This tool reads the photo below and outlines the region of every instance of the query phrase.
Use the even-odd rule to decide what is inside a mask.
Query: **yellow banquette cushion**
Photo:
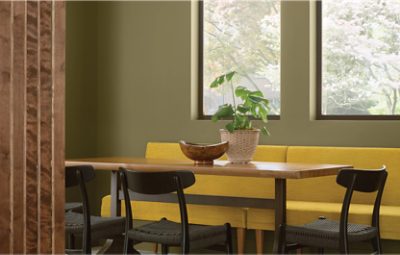
[[[196,175],[196,183],[191,187],[185,190],[185,194],[203,194],[227,196],[252,197],[273,197],[274,185],[273,179],[265,178],[253,178],[218,176]],[[215,225],[222,224],[226,222],[230,222],[232,226],[245,228],[247,224],[246,210],[239,207],[210,206],[200,205],[188,205],[189,220],[193,223]],[[134,218],[145,220],[157,220],[163,217],[173,220],[179,220],[179,209],[176,204],[164,203],[140,202],[134,201],[132,204],[134,214]],[[147,143],[146,158],[161,159],[177,159],[188,160],[183,154],[180,149],[179,144],[175,143]],[[256,150],[254,160],[267,161],[285,162],[287,146],[269,146],[259,145]],[[105,196],[102,202],[102,216],[110,215],[110,196]]]
[[[258,145],[254,160],[263,161],[317,163],[348,164],[358,168],[376,169],[386,164],[389,174],[383,198],[381,210],[381,236],[386,239],[400,239],[400,193],[398,189],[400,181],[400,149],[394,148],[364,148],[332,147],[270,146]],[[339,219],[342,201],[345,189],[336,184],[336,176],[297,180],[288,180],[287,220],[289,224],[302,224],[314,220],[319,216],[324,216],[334,219]],[[273,210],[264,209],[212,206],[188,205],[189,215],[192,223],[215,224],[230,222],[233,226],[253,229],[274,230],[274,215]],[[274,186],[273,179],[197,175],[195,185],[184,191],[188,194],[204,194],[234,196],[264,198],[274,198]],[[134,218],[148,220],[156,220],[164,216],[173,220],[179,220],[178,205],[163,203],[139,202],[133,202]],[[370,224],[374,194],[355,194],[351,208],[350,221],[356,223]],[[147,143],[146,158],[179,159],[186,159],[182,153],[177,143]],[[106,195],[103,199],[102,208],[102,215],[109,215],[110,197]]]
[[[381,207],[381,236],[386,239],[400,239],[400,192],[399,188],[400,178],[400,149],[396,148],[361,148],[339,147],[311,147],[289,146],[287,153],[287,162],[320,163],[345,164],[353,165],[356,168],[376,169],[386,165],[389,174],[386,184]],[[297,180],[288,180],[287,188],[288,204],[287,220],[289,224],[303,224],[323,215],[335,219],[339,219],[341,207],[345,189],[336,184],[336,176],[323,177]],[[355,193],[352,201],[350,221],[357,223],[370,224],[375,194]],[[250,208],[248,211],[247,227],[253,229],[273,229],[273,219],[264,216],[269,214],[268,210]]]

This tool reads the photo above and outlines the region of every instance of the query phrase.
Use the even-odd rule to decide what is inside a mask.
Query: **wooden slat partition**
[[[64,96],[65,68],[65,2],[52,0],[54,1],[0,1],[0,181],[0,253],[64,253]]]

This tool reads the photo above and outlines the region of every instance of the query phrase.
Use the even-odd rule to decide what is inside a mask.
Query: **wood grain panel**
[[[64,98],[65,92],[65,34],[66,28],[65,5],[65,1],[55,1],[53,9],[54,20],[53,27],[54,48],[53,51],[53,84],[54,88],[53,103],[54,115],[53,131],[54,135],[53,146],[53,160],[54,164],[53,169],[53,236],[53,252],[59,254],[64,252],[64,214],[65,192],[64,167],[65,151],[64,147],[65,141],[64,135],[65,133],[65,115],[64,108],[65,102]]]
[[[64,105],[65,53],[65,3],[52,1],[0,1],[0,178],[2,182],[0,186],[0,254],[14,253],[19,254],[26,253],[35,254],[64,253]]]
[[[51,253],[52,249],[52,168],[51,164],[52,158],[52,106],[52,92],[52,2],[48,1],[41,1],[39,5],[40,7],[40,39],[39,43],[40,49],[40,249],[40,253]]]
[[[26,43],[27,50],[26,55],[26,108],[27,112],[26,119],[26,253],[37,253],[39,244],[38,233],[38,204],[38,194],[39,158],[39,123],[40,119],[38,110],[39,100],[39,70],[38,66],[39,60],[39,56],[38,47],[39,49],[38,36],[39,7],[37,1],[27,1],[27,20]]]
[[[11,249],[11,212],[11,187],[10,183],[11,179],[11,137],[10,139],[12,121],[11,116],[11,67],[12,59],[11,55],[12,49],[11,44],[12,40],[11,31],[11,2],[0,2],[0,121],[0,180],[2,180],[2,184],[0,186],[0,192],[1,196],[0,203],[0,253],[10,253]]]
[[[26,17],[25,9],[26,3],[22,1],[13,2],[13,56],[13,113],[13,133],[12,137],[13,141],[13,210],[13,253],[20,254],[24,252],[25,237],[24,232],[25,221],[24,216],[25,212],[24,201],[24,193],[25,187],[24,183],[25,163],[25,135],[20,135],[25,133],[25,124],[25,63],[25,15]]]

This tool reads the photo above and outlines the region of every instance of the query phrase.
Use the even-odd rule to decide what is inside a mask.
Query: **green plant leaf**
[[[247,129],[252,129],[252,123],[253,122],[249,121],[247,127]]]
[[[227,73],[225,76],[227,81],[231,81],[233,77],[237,72],[235,71],[234,71]]]
[[[224,83],[225,79],[225,75],[221,75],[221,76],[217,78],[218,80],[219,85],[222,85]]]
[[[211,88],[215,88],[219,86],[218,80],[216,78],[210,85],[209,87]]]
[[[258,118],[259,116],[258,117],[257,105],[253,104],[251,104],[251,112],[253,116],[253,117]]]
[[[235,115],[234,119],[235,129],[244,129],[246,125],[247,117],[246,115]]]
[[[217,115],[213,115],[211,119],[213,123],[214,122],[217,122],[219,119]]]
[[[263,102],[262,101],[259,105],[258,103],[258,110],[259,116],[262,120],[262,121],[266,123],[267,121],[268,123],[268,117],[269,109],[267,105]]]
[[[264,96],[262,92],[258,90],[250,92],[250,95],[254,96],[263,97],[264,97]]]
[[[214,79],[210,85],[210,88],[216,88],[223,84],[225,80],[225,75],[221,75]]]
[[[241,104],[237,106],[237,109],[240,113],[245,114],[250,111],[250,107],[246,106],[242,104]]]
[[[262,134],[269,136],[270,136],[270,134],[266,127],[263,127],[261,130]]]
[[[251,102],[257,104],[266,99],[263,99],[265,98],[259,96],[253,95],[249,95],[248,97]]]
[[[235,126],[233,122],[231,122],[229,123],[224,127],[231,133],[235,130]]]
[[[243,98],[241,99],[245,100],[250,92],[248,89],[242,86],[238,86],[235,90],[235,95],[238,97]]]
[[[224,104],[219,107],[217,111],[212,117],[212,121],[215,122],[222,118],[224,118],[233,116],[234,112],[232,105],[228,104]]]

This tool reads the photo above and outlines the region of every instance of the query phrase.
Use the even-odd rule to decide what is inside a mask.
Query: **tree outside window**
[[[279,115],[280,111],[280,0],[206,0],[202,3],[203,13],[201,17],[203,26],[202,58],[203,82],[202,86],[203,92],[203,115],[212,115],[217,109],[219,105],[226,103],[232,103],[230,94],[225,93],[223,88],[218,90],[209,88],[209,84],[218,76],[233,70],[237,71],[240,77],[235,83],[247,87],[252,90],[257,89],[263,92],[264,96],[270,100],[271,110],[271,115]]]
[[[346,115],[361,116],[384,115],[400,115],[400,0],[361,0],[357,1],[341,0],[324,0],[321,5],[322,9],[321,15],[322,49],[321,110],[321,115]]]

